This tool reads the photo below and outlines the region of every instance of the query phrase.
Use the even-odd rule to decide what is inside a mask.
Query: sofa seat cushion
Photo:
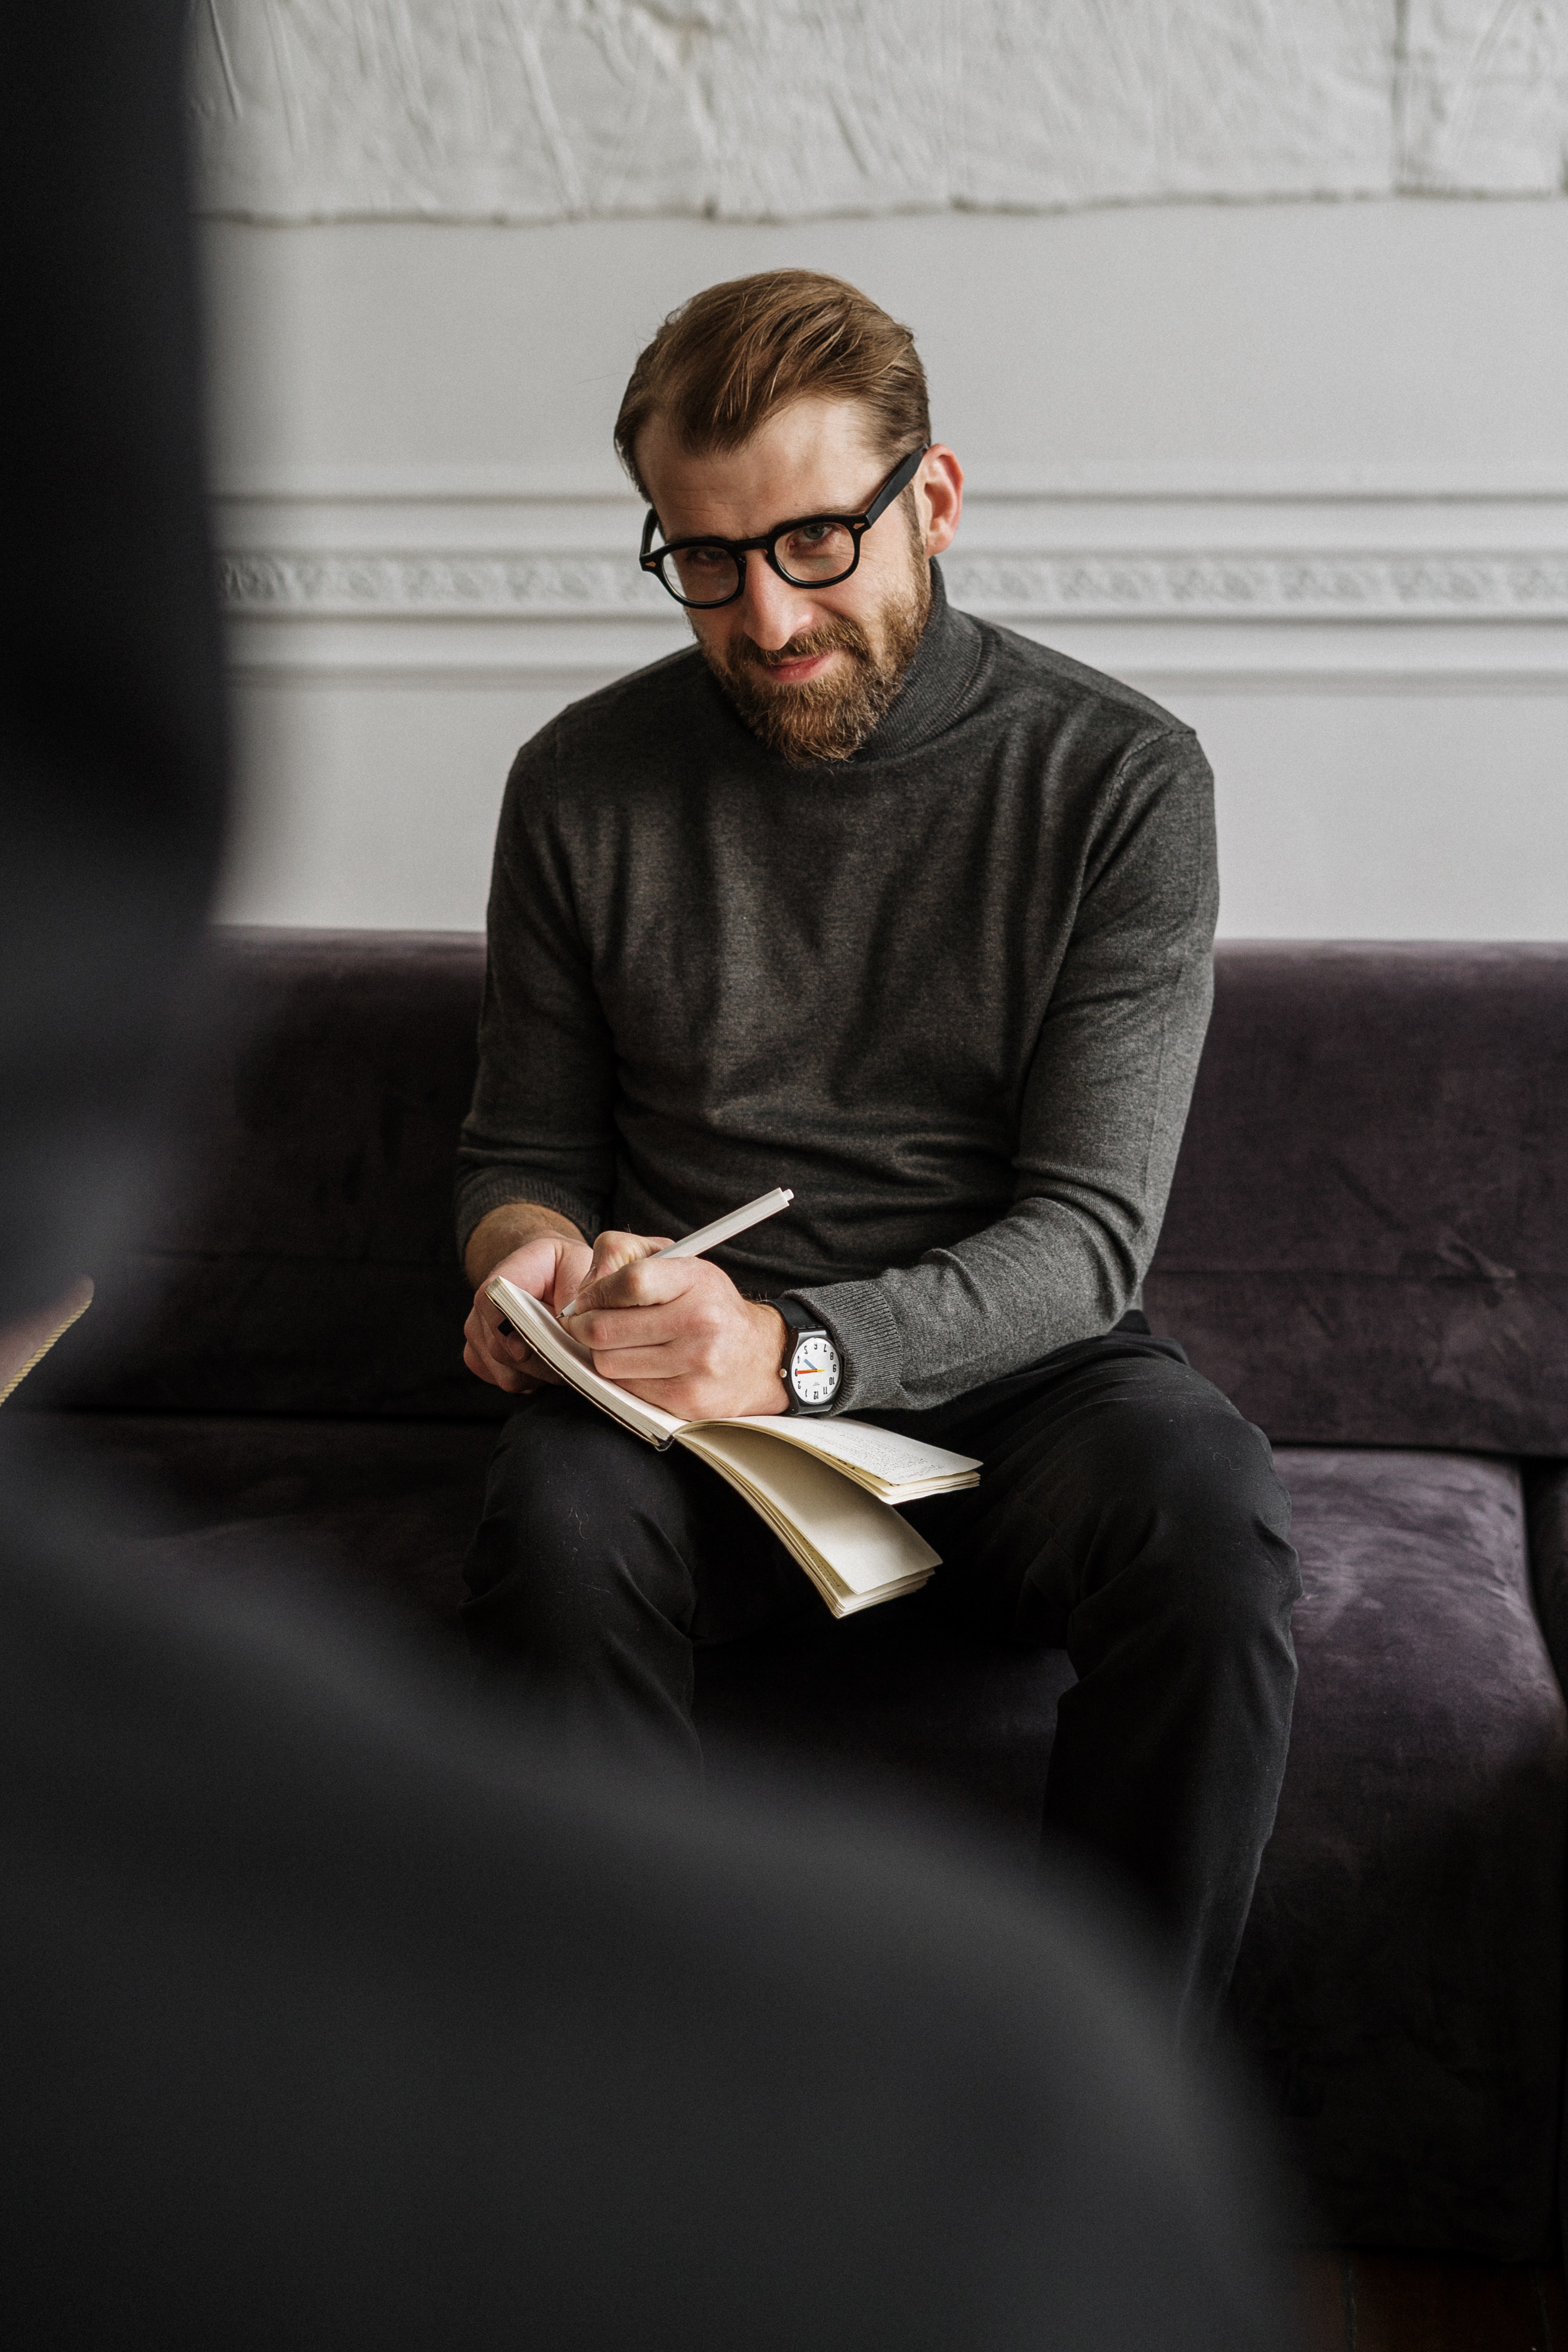
[[[1531,1601],[1520,1476],[1514,1465],[1474,1456],[1402,1452],[1280,1449],[1278,1464],[1293,1496],[1305,1591],[1294,1621],[1300,1675],[1289,1769],[1235,1983],[1235,2016],[1299,2136],[1306,2169],[1336,2236],[1351,2242],[1462,2249],[1507,2259],[1542,2254],[1555,2242],[1552,2199],[1561,2072],[1563,1979],[1562,1872],[1568,1818],[1568,1719]]]
[[[486,1466],[497,1435],[492,1424],[458,1422],[405,1423],[218,1414],[31,1413],[28,1435],[77,1478],[113,1488],[119,1521],[136,1542],[194,1571],[269,1580],[321,1578],[376,1607],[391,1606],[418,1634],[447,1639],[461,1594],[461,1560],[481,1509]]]

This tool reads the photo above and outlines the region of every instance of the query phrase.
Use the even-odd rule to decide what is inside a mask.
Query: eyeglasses
[[[753,539],[686,538],[655,549],[650,544],[660,524],[650,508],[644,529],[639,561],[642,570],[655,574],[671,595],[688,608],[712,609],[732,603],[742,592],[747,553],[758,551],[780,578],[798,587],[826,587],[848,578],[859,564],[861,539],[911,481],[930,445],[922,445],[900,462],[862,514],[821,514],[788,520]]]

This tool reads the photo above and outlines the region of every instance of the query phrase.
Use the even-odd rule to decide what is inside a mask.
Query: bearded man
[[[1192,732],[1137,692],[947,604],[938,564],[961,518],[961,465],[931,434],[924,376],[909,331],[841,281],[791,270],[710,288],[669,319],[637,362],[616,427],[620,456],[649,504],[642,562],[687,609],[696,645],[567,709],[521,751],[506,791],[495,856],[479,1080],[460,1152],[459,1235],[476,1296],[465,1335],[469,1369],[523,1400],[501,1436],[467,1573],[474,1643],[626,1755],[695,1761],[692,1644],[730,1638],[815,1602],[782,1546],[701,1463],[647,1447],[547,1375],[484,1295],[496,1273],[561,1310],[606,1376],[681,1417],[845,1410],[981,1459],[979,1486],[908,1508],[940,1553],[942,1601],[1010,1640],[1065,1644],[1079,1679],[1061,1703],[1045,1822],[1122,1873],[1164,1927],[1184,2032],[1210,2031],[1229,1979],[1282,1776],[1294,1683],[1289,1507],[1264,1440],[1140,1311],[1208,1015],[1216,890],[1210,772]],[[781,1183],[795,1206],[707,1258],[652,1258],[659,1244]],[[830,1380],[793,1382],[795,1351],[811,1334]]]

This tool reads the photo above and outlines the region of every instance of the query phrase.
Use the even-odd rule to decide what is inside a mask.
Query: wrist
[[[783,1370],[792,1335],[781,1313],[769,1302],[747,1301],[748,1313],[759,1336],[759,1352],[763,1367],[759,1382],[759,1394],[766,1399],[751,1408],[757,1412],[773,1415],[786,1412],[788,1401]]]

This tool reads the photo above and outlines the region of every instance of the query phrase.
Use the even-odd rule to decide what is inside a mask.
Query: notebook
[[[661,1449],[679,1443],[728,1481],[778,1536],[836,1616],[841,1617],[915,1590],[926,1582],[941,1558],[902,1517],[897,1506],[978,1484],[979,1461],[848,1417],[747,1416],[684,1421],[636,1397],[595,1370],[591,1355],[541,1302],[498,1276],[486,1292],[529,1346],[573,1387],[637,1436]]]

